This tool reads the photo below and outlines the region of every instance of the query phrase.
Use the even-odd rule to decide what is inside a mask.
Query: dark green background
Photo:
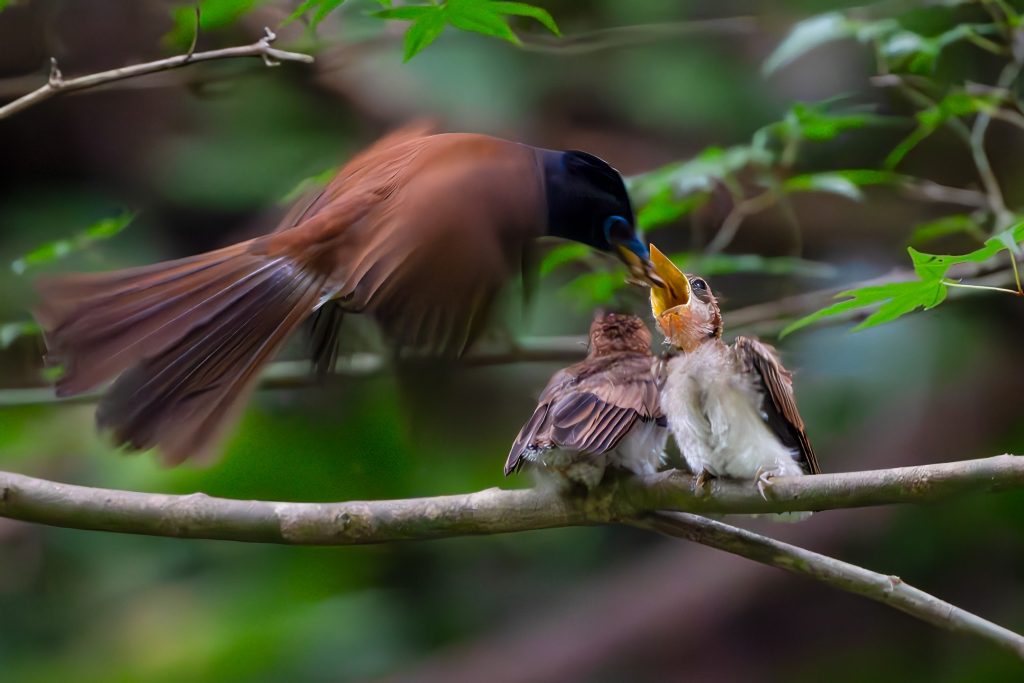
[[[309,549],[147,538],[58,530],[0,520],[0,681],[353,681],[386,676],[395,681],[1020,681],[1019,663],[984,643],[949,635],[883,606],[717,552],[623,528],[588,528],[362,548]],[[545,3],[567,35],[619,25],[752,15],[758,29],[739,33],[702,31],[580,55],[533,54],[486,37],[452,32],[403,66],[399,25],[393,39],[380,39],[380,21],[364,16],[371,3],[353,1],[321,25],[317,66],[265,69],[256,61],[210,64],[51,101],[0,123],[0,321],[28,320],[32,279],[2,266],[40,244],[68,236],[126,208],[139,213],[130,229],[44,270],[101,269],[190,254],[270,229],[284,208],[276,202],[302,179],[336,164],[389,128],[421,115],[434,116],[446,130],[487,132],[545,146],[588,149],[630,174],[692,156],[706,146],[739,144],[795,101],[844,95],[885,108],[891,105],[868,85],[872,56],[854,41],[831,44],[767,79],[759,65],[795,20],[850,2],[612,1]],[[523,365],[429,373],[418,369],[257,396],[221,460],[208,467],[161,468],[152,455],[121,457],[93,433],[93,406],[0,408],[0,468],[58,480],[134,490],[309,501],[425,496],[528,483],[501,477],[506,450],[554,366]],[[860,334],[828,327],[796,334],[781,346],[823,468],[830,471],[917,464],[1024,451],[1020,409],[1024,316],[1019,301],[999,296],[970,298]],[[800,526],[751,526],[903,579],[1011,628],[1024,629],[1024,496],[1009,493],[927,506],[821,513]],[[40,83],[51,54],[70,76],[169,54],[170,4],[146,0],[30,0],[0,12],[0,90],[7,99]],[[727,309],[879,274],[905,262],[904,244],[914,225],[943,211],[879,190],[859,205],[827,194],[796,198],[805,257],[838,266],[835,280],[738,275],[712,280]],[[512,330],[524,334],[581,334],[590,318],[589,306],[560,292],[570,268],[548,280],[530,317],[510,316]],[[905,130],[856,134],[809,152],[806,167],[875,165]],[[942,135],[908,159],[906,168],[949,183],[973,182],[964,154]],[[797,256],[783,216],[772,210],[744,225],[733,252]],[[0,353],[0,388],[39,385],[41,345],[29,336]],[[199,49],[251,42],[264,24],[277,25],[295,3],[268,4],[231,27],[202,35]],[[993,130],[993,160],[1010,202],[1022,198],[1021,136],[997,125]],[[695,227],[685,223],[657,234],[658,243],[677,251],[693,243]],[[984,74],[986,65],[967,51],[942,68]],[[294,24],[282,32],[284,44],[316,49]]]

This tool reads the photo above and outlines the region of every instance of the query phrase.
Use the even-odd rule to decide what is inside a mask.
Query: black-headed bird
[[[521,268],[525,248],[533,239],[548,235],[575,240],[620,257],[635,279],[652,280],[648,252],[634,228],[634,214],[621,176],[605,162],[585,152],[546,150],[478,134],[432,134],[421,126],[394,132],[351,160],[315,199],[296,208],[274,233],[201,255],[122,271],[51,278],[37,283],[42,300],[35,312],[45,332],[49,361],[65,368],[56,388],[59,396],[75,395],[117,378],[100,403],[96,421],[132,451],[158,446],[170,463],[209,453],[246,402],[261,369],[302,321],[328,306],[337,311],[372,315],[397,347],[458,355],[477,337],[491,301],[504,282]]]
[[[821,472],[796,404],[791,375],[782,365],[774,348],[758,339],[740,336],[729,346],[722,339],[722,318],[716,298],[704,278],[685,274],[654,246],[650,246],[652,263],[663,284],[651,288],[652,313],[668,344],[680,351],[665,362],[661,399],[670,429],[690,470],[703,479],[709,476],[755,480],[763,496],[772,476],[791,476]],[[797,513],[788,519],[805,516]]]
[[[668,433],[664,415],[659,405],[659,393],[654,371],[655,359],[650,350],[651,335],[643,321],[635,316],[610,313],[595,318],[590,329],[590,349],[586,359],[560,371],[553,376],[541,395],[536,409],[515,440],[505,465],[506,476],[527,464],[554,474],[559,482],[580,484],[592,490],[601,480],[608,466],[639,474],[653,473],[662,465]]]

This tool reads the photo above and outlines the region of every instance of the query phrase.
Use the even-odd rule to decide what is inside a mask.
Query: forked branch
[[[693,477],[675,471],[644,478],[614,478],[586,496],[564,494],[552,487],[520,490],[491,489],[469,494],[415,499],[326,503],[302,503],[234,500],[195,494],[182,496],[110,490],[63,484],[0,471],[0,516],[60,527],[183,538],[196,538],[306,545],[351,545],[503,533],[559,527],[620,523],[643,527],[692,540],[767,564],[810,576],[829,585],[877,600],[945,629],[974,634],[1010,650],[1024,660],[1024,638],[890,577],[718,522],[678,511],[742,513],[814,510],[896,503],[932,502],[970,493],[988,493],[1024,487],[1024,457],[1005,455],[985,459],[906,468],[774,479],[765,501],[753,484],[719,481],[701,490]]]

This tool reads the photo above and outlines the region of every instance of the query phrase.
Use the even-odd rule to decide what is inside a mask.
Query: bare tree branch
[[[5,105],[0,108],[0,119],[8,117],[62,93],[85,89],[140,76],[174,69],[198,62],[246,57],[261,57],[267,66],[276,66],[283,62],[313,63],[314,59],[311,55],[281,50],[271,47],[277,36],[267,27],[264,37],[253,44],[201,52],[190,52],[173,57],[68,79],[64,78],[55,59],[51,59],[51,70],[47,83],[33,91]]]
[[[852,564],[697,515],[664,512],[653,514],[634,523],[638,526],[703,544],[765,564],[809,577],[843,591],[852,592],[895,608],[942,629],[985,639],[1024,659],[1024,637],[903,582],[899,577],[880,574]]]
[[[130,492],[62,484],[17,474],[0,472],[0,516],[62,527],[164,536],[312,545],[347,545],[381,543],[402,540],[502,533],[554,527],[622,522],[659,509],[707,514],[747,514],[836,509],[902,503],[929,503],[969,494],[991,493],[1024,487],[1024,456],[1002,455],[989,458],[919,466],[857,472],[773,478],[763,498],[754,483],[717,479],[699,490],[694,477],[677,470],[644,477],[614,477],[589,495],[564,495],[552,487],[513,490],[491,489],[469,494],[414,499],[320,503],[246,501],[210,497],[200,494],[183,496]]]
[[[892,504],[933,502],[968,494],[997,492],[1024,487],[1024,457],[1006,454],[989,458],[868,471],[774,478],[762,497],[754,483],[720,479],[710,481],[703,490],[698,489],[692,476],[675,469],[638,480],[624,482],[622,496],[633,496],[635,509],[672,510],[710,514],[761,513],[852,508]]]
[[[404,500],[307,503],[232,500],[195,494],[185,496],[131,492],[63,484],[0,471],[0,516],[61,527],[184,538],[199,538],[301,545],[349,545],[501,533],[568,526],[624,523],[678,536],[820,580],[831,586],[882,602],[944,629],[976,635],[1010,650],[1024,660],[1024,638],[992,623],[887,576],[699,516],[665,511],[661,508],[710,512],[771,512],[848,507],[903,502],[928,502],[960,495],[1024,487],[1024,457],[1004,455],[981,460],[842,474],[776,478],[765,501],[752,483],[716,481],[708,490],[697,490],[694,477],[673,471],[647,478],[617,477],[587,495],[563,494],[553,487],[513,490],[490,489],[470,494]]]

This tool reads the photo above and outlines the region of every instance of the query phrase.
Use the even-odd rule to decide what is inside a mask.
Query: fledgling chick
[[[600,482],[607,467],[616,467],[638,474],[654,473],[662,463],[668,432],[664,415],[659,405],[659,393],[653,369],[655,360],[650,351],[651,335],[643,321],[634,316],[611,313],[596,317],[590,328],[590,349],[586,359],[556,373],[541,395],[536,410],[520,432],[510,452],[505,467],[506,476],[527,464],[532,464],[555,474],[561,483],[578,483],[591,490]]]
[[[651,244],[652,265],[666,285],[651,287],[652,313],[667,342],[682,352],[666,362],[661,399],[670,429],[690,469],[697,475],[756,480],[763,496],[772,476],[791,476],[821,472],[797,407],[790,373],[783,367],[774,348],[752,337],[737,337],[731,346],[722,341],[722,319],[717,301],[705,279],[684,273]],[[794,513],[775,517],[789,521],[805,518],[810,513]]]

